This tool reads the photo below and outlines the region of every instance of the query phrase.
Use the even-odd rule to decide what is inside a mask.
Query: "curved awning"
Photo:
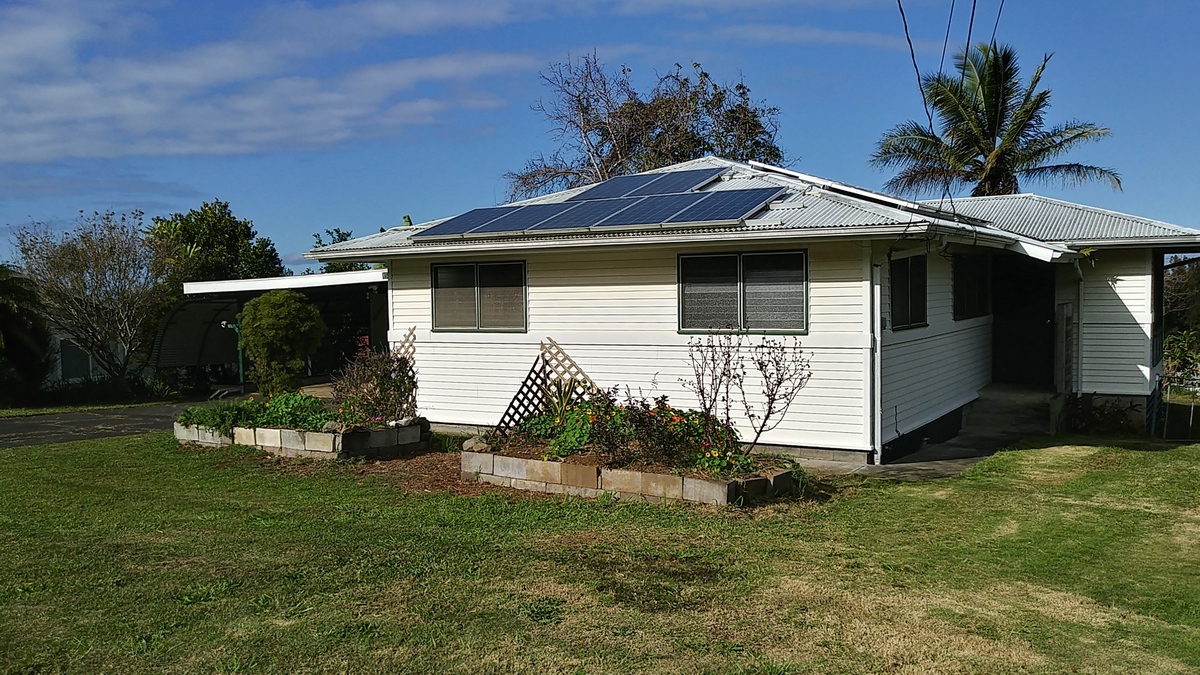
[[[150,366],[155,369],[200,365],[215,365],[237,362],[237,335],[234,330],[222,328],[221,321],[234,322],[241,307],[239,300],[232,298],[204,298],[184,300],[174,306],[159,327],[150,357]]]

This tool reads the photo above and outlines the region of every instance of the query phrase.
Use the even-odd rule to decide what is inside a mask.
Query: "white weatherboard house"
[[[1200,231],[1033,195],[912,202],[767,165],[709,158],[412,227],[404,227],[314,250],[309,258],[387,262],[391,341],[399,341],[415,326],[420,408],[434,422],[485,426],[496,425],[538,355],[540,341],[552,337],[600,386],[625,385],[685,406],[696,403],[679,381],[691,377],[687,342],[717,326],[734,326],[755,340],[758,334],[798,335],[811,357],[812,377],[780,426],[763,438],[770,444],[837,451],[878,462],[887,444],[962,410],[993,382],[1072,394],[1126,397],[1143,404],[1154,388],[1160,339],[1162,253],[1200,248]]]

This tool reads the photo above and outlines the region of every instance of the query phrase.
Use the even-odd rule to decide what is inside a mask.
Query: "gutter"
[[[1191,247],[1200,253],[1200,234],[1195,235],[1184,235],[1157,237],[1146,237],[1118,239],[1071,240],[1059,243],[1064,246],[1068,246],[1075,249],[1089,247],[1112,249],[1123,248],[1140,248],[1172,246]]]
[[[992,228],[985,229],[953,222],[914,221],[910,224],[895,224],[879,226],[852,226],[808,229],[788,229],[740,230],[716,233],[681,234],[676,230],[671,235],[596,237],[569,239],[533,239],[517,237],[468,244],[458,243],[431,243],[427,245],[397,245],[377,248],[324,251],[319,249],[303,253],[306,259],[322,261],[337,260],[370,260],[423,255],[501,252],[509,253],[513,251],[648,245],[668,246],[739,242],[770,242],[779,240],[853,238],[883,238],[909,235],[946,234],[974,244],[1006,248],[1046,261],[1076,254],[1070,248],[1047,244]],[[759,220],[748,221],[748,225],[781,225],[780,221]]]

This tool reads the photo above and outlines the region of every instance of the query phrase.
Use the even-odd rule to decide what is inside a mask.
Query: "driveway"
[[[181,411],[194,403],[171,403],[123,408],[9,418],[0,419],[0,447],[11,447],[130,435],[171,429],[174,421]]]

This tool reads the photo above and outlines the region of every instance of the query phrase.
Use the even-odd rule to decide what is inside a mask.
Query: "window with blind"
[[[732,330],[748,332],[803,332],[807,330],[807,252],[783,252],[679,256],[680,331]]]
[[[894,330],[927,325],[927,256],[923,254],[891,260],[890,265],[890,296],[892,328]]]
[[[525,264],[521,262],[475,263],[435,265],[431,266],[433,302],[433,329],[438,330],[467,331],[524,331],[526,327],[526,299]]]
[[[961,320],[984,316],[991,314],[991,257],[985,254],[956,254],[953,258],[953,319]]]

